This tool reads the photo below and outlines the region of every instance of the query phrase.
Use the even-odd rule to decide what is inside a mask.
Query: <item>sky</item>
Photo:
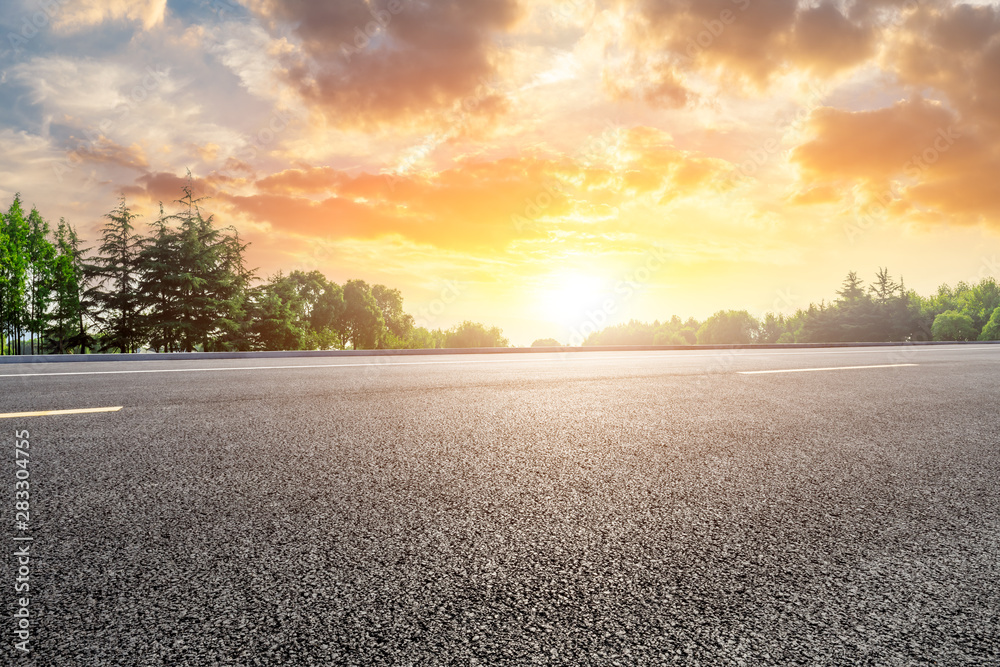
[[[622,321],[706,317],[722,308],[787,314],[833,296],[849,270],[869,280],[882,265],[923,295],[942,284],[1000,275],[1000,4],[919,0],[541,0],[178,0],[6,0],[0,28],[0,205],[6,207],[17,192],[53,223],[63,216],[87,239],[96,239],[103,217],[122,195],[151,224],[162,206],[170,213],[189,172],[206,211],[250,241],[249,260],[263,279],[281,270],[318,270],[339,283],[355,278],[399,288],[418,325],[443,329],[467,319],[501,327],[515,345],[546,337],[573,343],[596,328]]]

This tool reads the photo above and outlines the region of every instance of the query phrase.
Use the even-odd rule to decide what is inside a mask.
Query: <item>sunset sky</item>
[[[1000,4],[899,0],[797,2],[793,0],[551,0],[341,0],[9,0],[0,19],[0,207],[18,192],[53,223],[63,216],[91,241],[120,193],[151,222],[162,200],[170,210],[188,169],[220,225],[235,225],[251,243],[250,262],[264,278],[280,269],[318,269],[339,283],[354,277],[399,288],[418,324],[438,329],[469,319],[500,326],[516,345],[551,336],[565,342],[588,323],[707,315],[728,308],[789,313],[832,295],[849,269],[870,280],[880,265],[923,294],[940,284],[1000,275]]]

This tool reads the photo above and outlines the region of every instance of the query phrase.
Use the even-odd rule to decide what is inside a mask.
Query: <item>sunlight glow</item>
[[[578,324],[586,315],[586,311],[599,303],[606,286],[600,277],[579,272],[559,272],[551,274],[546,280],[540,294],[540,304],[546,317],[552,322],[567,326]]]

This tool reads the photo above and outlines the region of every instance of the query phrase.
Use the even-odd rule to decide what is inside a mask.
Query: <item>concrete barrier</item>
[[[78,362],[196,360],[227,359],[308,358],[364,356],[451,355],[478,354],[619,352],[638,351],[677,351],[755,349],[799,349],[865,347],[893,347],[1000,344],[1000,341],[943,342],[936,341],[907,342],[807,343],[773,344],[664,346],[660,345],[640,346],[537,347],[523,348],[453,348],[431,349],[291,351],[227,352],[155,353],[118,354],[114,353],[51,355],[12,355],[0,356],[0,364],[23,363],[55,363]]]

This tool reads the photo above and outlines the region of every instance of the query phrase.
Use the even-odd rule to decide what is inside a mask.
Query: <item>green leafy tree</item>
[[[413,316],[404,312],[402,295],[398,289],[392,289],[380,284],[372,286],[372,295],[381,314],[386,328],[377,346],[384,349],[406,347],[407,341],[414,326],[414,320]]]
[[[52,316],[47,333],[46,346],[49,351],[61,354],[68,353],[71,349],[78,348],[81,354],[94,343],[87,330],[84,320],[89,305],[86,300],[85,250],[80,247],[80,240],[74,228],[61,219],[56,231],[55,238],[56,255],[53,262],[52,281],[54,300]]]
[[[301,323],[300,316],[302,304],[294,282],[279,273],[255,291],[251,309],[252,321],[250,333],[253,341],[253,348],[261,350],[295,350],[302,349],[307,333]]]
[[[756,342],[763,344],[770,344],[777,343],[781,337],[787,333],[787,324],[784,316],[771,313],[767,313],[760,325],[759,335]]]
[[[446,332],[445,348],[478,348],[509,347],[509,340],[503,336],[502,330],[497,327],[487,327],[480,323],[466,321],[456,326]]]
[[[50,228],[48,223],[34,207],[27,219],[28,231],[26,249],[28,264],[27,287],[27,310],[25,323],[29,332],[31,355],[36,353],[36,339],[40,353],[42,338],[50,320],[49,308],[53,290],[53,275],[56,252],[54,246],[49,240]]]
[[[969,287],[959,295],[959,310],[971,318],[976,329],[980,330],[984,327],[996,308],[1000,307],[1000,286],[994,278],[985,278],[975,285]]]
[[[374,349],[383,335],[385,328],[383,315],[367,283],[362,280],[349,280],[343,287],[343,295],[345,307],[340,319],[340,329],[344,332],[345,340],[350,342],[353,349]]]
[[[992,313],[992,315],[984,326],[978,338],[981,341],[987,341],[1000,340],[1000,305]]]
[[[562,344],[556,340],[552,338],[546,338],[542,339],[539,339],[532,342],[531,347],[562,347]]]
[[[6,344],[6,353],[22,354],[23,329],[29,318],[28,300],[29,296],[28,278],[30,269],[29,246],[30,226],[25,217],[19,193],[14,198],[7,212],[3,217],[3,255],[0,260],[0,319]]]
[[[814,312],[809,327],[811,339],[817,342],[851,342],[870,341],[879,337],[875,331],[878,327],[876,307],[870,295],[874,288],[866,290],[863,281],[858,278],[856,272],[850,271],[842,284],[842,288],[837,292],[838,298],[829,309],[822,308]]]
[[[432,330],[422,327],[415,327],[411,330],[405,346],[409,349],[430,349],[443,348],[445,345],[446,333],[440,329]]]
[[[975,340],[978,334],[974,327],[972,319],[967,315],[954,310],[950,310],[936,316],[932,327],[933,339],[937,341],[964,341]]]
[[[299,325],[306,333],[304,345],[308,349],[333,349],[342,347],[342,334],[336,326],[345,309],[343,291],[340,286],[330,281],[320,271],[314,270],[309,272],[294,271],[286,278],[292,285],[299,298],[297,316]]]
[[[871,340],[883,342],[900,341],[906,340],[911,337],[915,324],[911,321],[909,305],[909,295],[902,280],[898,283],[894,281],[888,272],[887,268],[880,268],[876,276],[876,280],[869,288],[873,298],[874,317],[871,335]]]
[[[8,330],[7,325],[8,323],[6,314],[4,309],[6,302],[8,287],[7,278],[7,266],[9,250],[9,241],[6,226],[6,213],[0,210],[0,356],[6,353]]]
[[[749,344],[754,342],[758,334],[759,324],[757,320],[746,311],[720,311],[708,318],[698,331],[698,344]]]

